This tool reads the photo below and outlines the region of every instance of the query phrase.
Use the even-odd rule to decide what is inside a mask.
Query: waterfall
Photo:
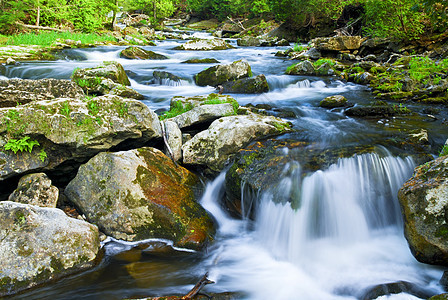
[[[299,208],[293,209],[290,203],[278,203],[272,199],[282,196],[269,191],[264,193],[258,208],[257,232],[268,248],[273,249],[275,255],[294,262],[303,255],[302,248],[307,242],[321,238],[329,238],[338,243],[353,243],[369,239],[371,231],[392,226],[401,226],[401,214],[396,195],[400,186],[411,176],[414,166],[412,158],[403,158],[388,156],[382,157],[376,153],[369,153],[347,158],[343,158],[326,170],[320,170],[302,179],[295,174],[283,179],[280,186],[276,190],[288,194],[294,188],[301,190],[293,194],[292,205]]]
[[[204,266],[210,273],[210,278],[216,281],[216,290],[233,290],[243,292],[245,299],[323,299],[357,299],[365,290],[374,285],[403,280],[424,286],[435,285],[440,275],[440,271],[422,270],[422,266],[412,256],[402,233],[401,218],[396,196],[398,189],[411,175],[415,164],[411,158],[393,157],[384,150],[385,154],[372,153],[356,155],[350,158],[342,158],[325,170],[317,171],[303,178],[300,166],[297,162],[293,172],[285,173],[277,188],[252,195],[259,198],[255,222],[249,227],[250,219],[232,220],[222,212],[218,203],[223,182],[222,175],[209,186],[202,202],[210,212],[213,206],[213,214],[221,226],[232,222],[233,227],[225,226],[224,232],[219,228],[217,247],[211,250]],[[418,299],[410,295],[403,293],[387,299]],[[215,209],[221,212],[217,215]]]

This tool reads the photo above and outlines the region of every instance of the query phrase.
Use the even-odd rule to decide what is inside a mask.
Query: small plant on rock
[[[30,136],[26,136],[20,139],[11,139],[4,145],[4,149],[8,151],[9,150],[13,152],[15,154],[20,151],[21,152],[27,151],[31,153],[34,146],[39,146],[39,143],[35,140],[30,140]]]

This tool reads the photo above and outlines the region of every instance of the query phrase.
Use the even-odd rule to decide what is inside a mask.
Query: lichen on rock
[[[90,222],[96,223],[103,232],[115,238],[130,241],[135,241],[152,238],[163,238],[172,240],[176,246],[200,249],[213,239],[214,231],[213,222],[206,212],[195,200],[194,189],[198,181],[196,176],[184,168],[176,165],[159,150],[152,148],[141,148],[133,150],[111,153],[104,152],[97,155],[87,163],[81,166],[75,179],[69,183],[65,191],[68,198],[80,208]]]

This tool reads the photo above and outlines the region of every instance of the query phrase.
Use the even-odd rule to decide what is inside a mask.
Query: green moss
[[[193,109],[193,105],[190,103],[185,104],[185,106],[180,100],[178,101],[173,101],[171,104],[170,110],[164,113],[163,115],[159,116],[159,119],[162,120],[169,119]]]
[[[438,226],[436,231],[434,236],[446,239],[448,238],[448,224],[444,224],[439,226]]]

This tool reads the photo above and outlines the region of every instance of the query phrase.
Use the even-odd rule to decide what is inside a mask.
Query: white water
[[[375,285],[403,280],[426,287],[433,286],[435,290],[442,271],[418,263],[413,257],[403,236],[400,213],[396,197],[399,187],[412,173],[414,162],[409,158],[404,159],[388,155],[381,157],[377,154],[364,154],[340,160],[325,171],[318,171],[302,179],[296,174],[281,179],[281,186],[274,192],[266,192],[260,197],[255,222],[247,227],[249,221],[237,221],[228,217],[218,204],[223,192],[224,173],[208,186],[201,202],[215,217],[220,225],[217,246],[211,253],[203,268],[210,270],[210,279],[217,281],[213,289],[220,291],[239,291],[245,293],[247,299],[357,299],[365,289]],[[295,195],[300,204],[297,210],[292,209],[290,203],[282,203],[286,195]],[[380,299],[419,299],[409,294],[401,293]]]

